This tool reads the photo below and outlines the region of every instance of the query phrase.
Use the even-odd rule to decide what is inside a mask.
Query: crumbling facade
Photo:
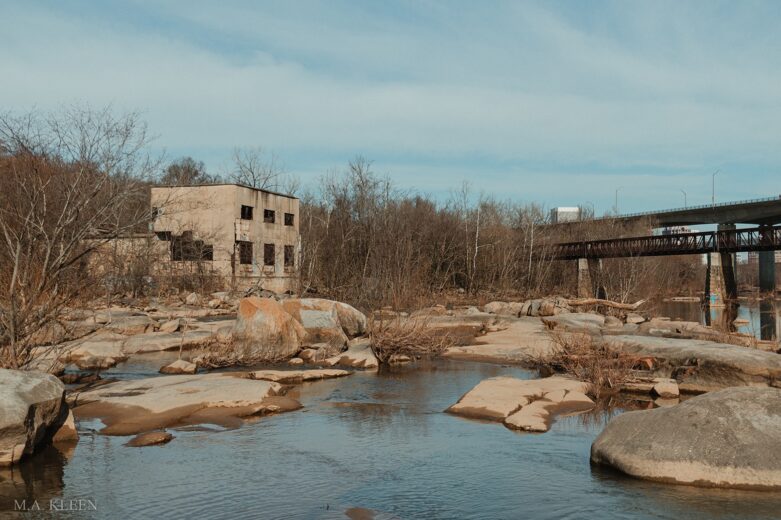
[[[169,260],[173,268],[195,263],[224,278],[225,283],[241,289],[254,285],[275,292],[295,291],[300,253],[299,222],[299,200],[295,197],[235,184],[176,186],[152,187],[151,202],[154,219],[152,228],[157,239],[168,244]]]

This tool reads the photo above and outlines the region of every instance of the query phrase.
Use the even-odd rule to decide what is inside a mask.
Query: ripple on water
[[[602,427],[605,416],[560,418],[546,434],[515,433],[500,424],[468,420],[442,412],[482,379],[498,375],[533,376],[521,369],[484,364],[440,361],[418,370],[411,368],[380,375],[358,373],[347,378],[302,385],[297,391],[305,409],[262,419],[235,430],[209,431],[187,428],[175,432],[176,438],[164,447],[126,448],[124,437],[107,437],[85,432],[69,461],[45,453],[28,461],[24,474],[38,496],[93,497],[100,508],[95,518],[326,518],[345,518],[349,508],[372,510],[376,519],[407,518],[445,519],[520,518],[775,518],[781,509],[779,494],[715,490],[657,484],[633,479],[589,465],[589,446]],[[9,490],[0,473],[0,492]]]

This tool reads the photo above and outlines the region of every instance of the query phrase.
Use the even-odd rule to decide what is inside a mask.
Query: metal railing
[[[762,227],[709,232],[672,234],[564,243],[555,245],[552,252],[555,259],[604,258],[698,254],[717,252],[727,253],[781,250],[781,226],[762,226]]]
[[[781,203],[781,196],[725,202],[693,206],[689,206],[669,209],[613,215],[608,215],[591,219],[591,221],[608,220],[622,219],[661,215],[686,211],[695,211],[699,210],[721,208],[729,206],[736,206],[769,202],[777,201]]]

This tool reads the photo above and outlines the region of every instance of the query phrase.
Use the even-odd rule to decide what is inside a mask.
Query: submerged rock
[[[593,444],[591,450],[591,462],[611,466],[632,476],[660,481],[720,487],[781,489],[781,410],[781,390],[773,388],[747,388],[743,387],[713,392],[687,400],[675,406],[643,411],[628,412],[612,419]]]
[[[341,377],[347,376],[352,374],[352,372],[338,369],[313,369],[309,370],[261,370],[248,373],[251,379],[264,380],[283,383],[296,383]]]
[[[68,408],[64,400],[64,385],[53,375],[37,372],[0,369],[0,466],[9,466],[17,462],[25,455],[31,454],[45,440],[55,435],[68,418]]]
[[[132,438],[126,445],[130,447],[142,447],[166,444],[175,438],[173,435],[164,431],[151,431],[149,432],[141,433]]]
[[[585,394],[589,388],[588,384],[570,379],[556,376],[542,379],[524,380],[508,377],[497,377],[484,380],[467,393],[455,404],[446,411],[471,418],[499,421],[503,422],[508,428],[537,432],[547,432],[554,415],[586,411],[594,407],[594,402]]]

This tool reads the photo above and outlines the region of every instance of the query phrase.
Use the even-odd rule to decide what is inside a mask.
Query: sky
[[[442,200],[468,180],[473,191],[505,200],[554,206],[591,205],[599,215],[617,204],[621,213],[711,203],[712,173],[718,170],[715,186],[717,202],[781,195],[781,2],[583,1],[536,2],[287,0],[278,2],[236,1],[69,1],[1,0],[0,11],[0,111],[52,110],[69,104],[110,105],[117,111],[140,111],[156,138],[154,145],[172,159],[189,154],[216,174],[226,170],[233,147],[260,146],[277,154],[289,171],[311,186],[327,171],[342,171],[357,154],[372,160],[375,173],[389,175],[399,188],[419,190]]]

